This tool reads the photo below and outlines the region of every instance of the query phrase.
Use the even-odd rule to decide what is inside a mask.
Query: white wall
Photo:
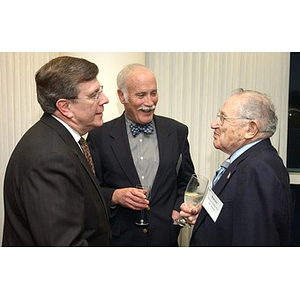
[[[2,240],[4,215],[3,202],[3,182],[6,166],[12,151],[21,137],[41,116],[42,112],[36,98],[34,76],[36,72],[42,65],[58,55],[69,55],[83,57],[97,64],[100,70],[98,79],[104,86],[104,91],[110,102],[105,106],[104,117],[105,122],[119,115],[123,111],[123,107],[119,104],[116,91],[116,77],[118,73],[124,65],[135,62],[140,63],[145,63],[145,54],[141,52],[137,53],[117,53],[94,53],[90,52],[86,53],[47,53],[39,52],[37,53],[0,53],[0,98],[2,102],[0,114],[0,133],[1,137],[0,150],[0,182],[1,186],[0,201],[0,245]]]

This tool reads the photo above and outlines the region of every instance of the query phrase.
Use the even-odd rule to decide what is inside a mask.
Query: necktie
[[[86,141],[82,136],[79,141],[79,143],[87,160],[87,161],[93,172],[95,175],[95,171],[93,162],[92,157],[90,151],[90,150]]]
[[[136,137],[140,132],[144,132],[144,133],[148,134],[152,133],[154,129],[153,127],[153,123],[151,121],[150,123],[143,125],[138,124],[134,123],[132,123],[131,122],[130,127],[133,137]]]
[[[218,181],[229,166],[230,164],[230,160],[229,158],[227,159],[222,163],[220,167],[216,172],[216,174],[212,182],[212,186],[213,188]]]

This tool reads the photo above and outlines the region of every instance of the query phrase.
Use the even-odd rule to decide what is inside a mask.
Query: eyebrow
[[[98,93],[99,89],[95,91],[89,95],[90,97],[94,96]]]
[[[95,95],[99,92],[101,85],[99,85],[99,87],[90,94],[89,93],[88,97],[91,97]]]

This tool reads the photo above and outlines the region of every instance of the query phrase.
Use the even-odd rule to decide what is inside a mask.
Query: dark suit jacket
[[[292,201],[289,183],[289,175],[275,149],[271,144],[270,139],[265,139],[252,147],[235,160],[229,167],[215,186],[213,190],[223,203],[224,205],[215,224],[203,207],[200,213],[193,230],[191,241],[191,246],[288,246],[290,238],[292,209]]]
[[[194,170],[189,151],[189,145],[187,140],[188,128],[184,125],[174,120],[164,117],[154,116],[154,120],[157,132],[160,160],[158,170],[152,187],[150,205],[151,210],[147,212],[149,224],[147,232],[134,223],[140,219],[140,211],[136,211],[119,206],[111,210],[111,222],[113,234],[112,241],[112,246],[170,246],[177,245],[177,239],[179,232],[179,226],[175,226],[171,217],[173,209],[180,211],[179,207],[182,202],[185,188]],[[135,187],[140,182],[132,157],[125,124],[125,120],[124,115],[104,124],[101,128],[97,128],[90,132],[88,139],[95,165],[96,171],[100,184],[103,188],[103,193],[109,205],[111,200],[112,195],[115,189],[127,187]]]
[[[108,246],[111,238],[111,233],[106,206],[100,192],[100,188],[96,178],[91,171],[83,154],[74,139],[65,127],[52,117],[45,114],[22,138],[16,147],[7,166],[4,185],[5,218],[3,240],[3,246]]]

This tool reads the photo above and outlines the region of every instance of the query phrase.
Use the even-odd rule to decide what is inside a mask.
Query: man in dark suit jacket
[[[173,222],[179,215],[180,205],[183,201],[184,190],[194,170],[190,155],[187,137],[189,132],[187,126],[169,118],[153,115],[158,100],[156,80],[152,72],[143,65],[133,64],[125,67],[118,75],[118,96],[126,111],[119,117],[90,132],[88,139],[95,165],[96,173],[108,204],[111,208],[112,246],[176,246],[180,227]],[[150,199],[145,199],[144,194],[134,187],[140,183],[147,184],[152,186]],[[146,210],[149,226],[137,226],[136,224],[140,217],[142,208]],[[146,132],[139,132],[138,126],[147,125]],[[137,126],[131,134],[131,126]]]
[[[197,209],[192,212],[187,210],[185,205],[181,206],[181,215],[189,218],[190,224],[195,224],[190,242],[190,246],[288,246],[290,242],[292,210],[292,201],[289,183],[289,175],[281,159],[269,139],[275,132],[277,123],[274,106],[266,96],[258,92],[240,90],[226,101],[211,127],[214,131],[214,146],[229,155],[230,164],[218,181],[213,183],[213,192],[224,204],[215,222],[206,209],[205,202],[199,214]]]
[[[72,57],[58,57],[45,64],[36,74],[37,93],[39,102],[44,112],[42,118],[23,136],[13,152],[7,167],[4,184],[5,221],[4,225],[3,246],[108,246],[111,238],[111,232],[106,205],[100,191],[100,187],[90,165],[78,143],[81,137],[94,127],[103,125],[102,119],[103,105],[108,102],[96,77],[98,73],[98,66],[86,60]]]

